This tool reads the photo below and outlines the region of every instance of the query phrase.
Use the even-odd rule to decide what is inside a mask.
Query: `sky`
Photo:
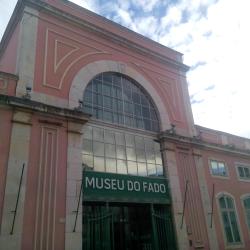
[[[195,124],[245,137],[250,138],[250,115],[247,110],[250,106],[250,77],[248,63],[250,56],[250,31],[249,27],[250,19],[249,11],[250,5],[250,0],[71,0],[75,3],[126,27],[151,39],[184,54],[183,61],[191,68],[187,74],[187,81]],[[0,38],[1,38],[16,3],[16,0],[0,0]]]

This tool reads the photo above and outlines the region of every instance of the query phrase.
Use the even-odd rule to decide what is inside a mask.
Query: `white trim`
[[[247,229],[248,229],[249,237],[250,235],[250,224],[248,227],[247,218],[246,210],[244,204],[244,200],[248,198],[250,199],[250,193],[246,193],[248,194],[244,194],[240,196],[242,208],[243,208],[245,220]]]

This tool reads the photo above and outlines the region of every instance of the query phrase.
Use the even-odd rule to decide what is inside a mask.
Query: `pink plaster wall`
[[[61,125],[57,127],[59,120],[46,117],[33,117],[30,148],[30,152],[27,176],[27,189],[25,200],[24,221],[22,246],[22,250],[45,249],[48,245],[48,249],[64,249],[65,225],[65,208],[66,186],[67,149],[67,125],[63,121]]]
[[[5,189],[6,177],[7,173],[8,161],[10,142],[11,133],[12,125],[11,121],[12,119],[12,111],[5,109],[1,108],[3,109],[0,109],[0,174],[0,224],[1,226],[3,207]]]
[[[230,194],[234,197],[239,218],[240,227],[242,231],[242,236],[245,246],[243,249],[250,249],[250,243],[249,232],[247,226],[243,207],[240,198],[242,195],[250,193],[250,183],[238,180],[235,163],[241,163],[250,164],[250,159],[245,158],[241,158],[238,156],[226,154],[222,154],[217,152],[211,151],[203,151],[203,161],[208,190],[210,197],[210,202],[212,199],[212,191],[213,183],[215,186],[215,196],[221,192],[226,192]],[[215,159],[220,161],[224,161],[227,167],[229,172],[229,179],[225,178],[221,178],[212,176],[210,172],[209,159]],[[219,249],[225,249],[225,246],[223,238],[223,230],[220,219],[219,214],[216,197],[214,200],[214,221],[217,234],[217,238],[219,242]]]
[[[187,123],[193,118],[187,119],[187,115],[183,111],[185,106],[190,104],[184,103],[183,96],[188,96],[187,89],[183,89],[180,78],[184,75],[168,65],[152,60],[151,57],[144,56],[112,42],[112,40],[107,40],[88,31],[59,21],[43,13],[40,13],[41,19],[38,25],[38,31],[36,57],[36,61],[34,87],[35,91],[67,99],[69,98],[69,92],[74,76],[85,66],[90,63],[101,60],[111,60],[125,63],[140,73],[152,84],[159,94],[162,99],[163,103],[167,106],[168,112],[171,122],[182,128],[188,128]],[[129,36],[130,32],[124,32]]]
[[[17,58],[18,42],[20,30],[20,23],[18,23],[13,32],[7,46],[0,59],[0,71],[6,72],[9,73],[16,74],[16,64]]]

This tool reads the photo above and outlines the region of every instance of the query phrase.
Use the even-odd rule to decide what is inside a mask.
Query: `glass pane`
[[[94,140],[93,145],[93,151],[94,155],[99,156],[104,156],[104,143],[100,142],[95,142]]]
[[[246,213],[247,224],[250,231],[250,210],[247,210]]]
[[[125,160],[117,160],[117,173],[123,174],[127,174],[127,165]]]
[[[230,217],[232,230],[234,238],[235,243],[236,242],[240,242],[241,241],[239,232],[237,222],[236,215],[234,211],[233,211],[231,212],[230,213]]]
[[[112,116],[112,112],[104,110],[103,113],[103,120],[108,122],[112,122],[113,120]]]
[[[104,82],[103,87],[103,94],[109,96],[111,96],[112,86],[109,84],[105,84]]]
[[[228,197],[226,197],[227,207],[227,208],[232,209],[234,208],[234,206],[232,198]]]
[[[163,166],[161,165],[156,165],[157,173],[158,176],[163,176]]]
[[[144,107],[143,105],[142,110],[142,116],[145,118],[150,118],[150,114],[149,109],[148,107]]]
[[[127,147],[126,149],[127,157],[128,160],[136,161],[136,157],[135,150],[136,149],[132,148]]]
[[[93,140],[99,141],[103,141],[104,136],[104,132],[103,129],[95,127],[93,127]]]
[[[162,153],[158,152],[156,154],[156,164],[163,165],[162,163],[162,159],[161,154]]]
[[[220,163],[219,161],[218,166],[219,175],[226,176],[227,175],[226,171],[225,164],[221,162]]]
[[[88,166],[89,168],[93,168],[94,164],[93,166],[93,156],[91,155],[86,155],[82,154],[82,162]]]
[[[244,172],[242,167],[238,167],[239,176],[243,178],[244,178]]]
[[[81,151],[85,154],[93,154],[93,144],[91,140],[85,139],[83,141],[83,151]]]
[[[250,178],[250,172],[249,168],[246,167],[245,170],[245,176],[246,178]]]
[[[112,74],[108,73],[103,73],[103,81],[104,81],[108,83],[112,83]]]
[[[135,136],[135,143],[137,148],[143,148],[144,150],[144,141],[143,137],[137,136]]]
[[[229,220],[227,212],[222,212],[222,216],[224,228],[225,234],[226,234],[227,242],[231,243],[233,242],[233,238],[231,229]]]
[[[105,170],[104,158],[102,157],[94,157],[94,169],[95,171],[104,172]]]
[[[89,103],[91,104],[92,102],[92,93],[93,92],[89,91],[86,90],[84,94],[84,102]]]
[[[125,145],[124,134],[117,132],[115,132],[115,136],[116,144],[121,145]]]
[[[137,168],[137,163],[132,161],[128,161],[128,174],[135,175],[139,174],[138,173]]]
[[[218,166],[216,161],[211,161],[212,173],[215,175],[219,174],[218,173]]]
[[[92,139],[92,127],[90,126],[85,126],[84,129],[83,138],[90,139]]]
[[[141,176],[147,176],[147,168],[145,163],[138,163],[138,175]]]
[[[108,130],[105,130],[104,138],[105,136],[104,140],[105,142],[115,144],[115,137],[113,132]]]
[[[107,157],[116,158],[116,156],[115,145],[111,144],[105,144],[105,156]]]
[[[92,84],[93,82],[93,91],[97,92],[98,93],[102,93],[102,82],[98,80],[93,80]]]
[[[155,155],[154,151],[149,151],[149,148],[146,152],[146,155],[147,163],[151,163],[155,164]]]
[[[118,160],[119,159],[126,159],[126,155],[125,148],[126,147],[122,146],[117,145],[116,150]]]
[[[156,167],[155,164],[147,164],[148,172],[148,176],[153,176],[157,175]]]
[[[244,205],[246,209],[250,209],[250,198],[248,198],[244,200]]]
[[[104,96],[103,99],[103,104],[104,108],[112,109],[112,98],[107,96]]]
[[[134,147],[135,146],[134,137],[133,135],[129,134],[125,134],[126,146]]]
[[[145,152],[144,149],[137,148],[136,150],[137,160],[139,162],[146,162]]]
[[[226,198],[222,197],[219,199],[220,207],[221,209],[225,209],[226,208],[226,204],[225,199]]]
[[[107,172],[116,173],[116,160],[114,159],[107,158],[106,161],[106,170]]]

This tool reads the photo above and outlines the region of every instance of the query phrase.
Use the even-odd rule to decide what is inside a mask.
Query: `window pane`
[[[250,198],[248,198],[244,200],[244,205],[246,209],[250,209]]]
[[[115,137],[113,132],[108,130],[105,130],[104,138],[105,136],[104,140],[105,142],[115,144]]]
[[[234,208],[233,202],[232,198],[228,197],[224,198],[226,199],[227,207],[227,208],[232,209]]]
[[[94,140],[93,145],[93,151],[94,155],[99,156],[104,156],[104,143],[99,142],[95,142]]]
[[[143,148],[144,150],[144,141],[143,137],[135,136],[135,143],[137,148]]]
[[[225,199],[226,198],[222,197],[219,199],[220,207],[222,209],[226,208],[226,204]]]
[[[94,169],[95,171],[104,172],[105,170],[104,158],[102,157],[94,157]]]
[[[132,148],[127,147],[126,149],[127,157],[128,160],[136,161],[136,157],[135,150],[136,149]]]
[[[106,158],[106,170],[107,172],[116,173],[116,160],[114,159]]]
[[[238,167],[239,176],[242,177],[244,177],[244,172],[242,167]]]
[[[126,155],[125,148],[126,147],[122,146],[117,145],[116,150],[118,160],[119,159],[126,159]]]
[[[135,175],[139,174],[138,173],[137,168],[137,163],[133,161],[128,161],[128,174]]]
[[[134,136],[130,134],[125,134],[126,146],[134,147],[135,143],[134,140]]]
[[[103,129],[95,127],[93,127],[93,140],[99,141],[103,141],[104,136]]]
[[[116,154],[115,145],[111,144],[105,144],[105,156],[107,157],[116,158]]]
[[[84,155],[83,153],[82,158],[82,162],[88,166],[89,168],[93,168],[94,164],[93,166],[93,156],[91,155]]]
[[[230,217],[232,229],[234,237],[234,241],[236,242],[240,242],[241,241],[239,232],[236,218],[236,215],[234,211],[233,211],[231,212],[230,213]]]
[[[136,148],[138,149],[136,149],[137,161],[142,162],[146,162],[145,152],[144,149]]]
[[[222,212],[222,216],[224,227],[225,232],[227,240],[227,242],[232,243],[233,241],[232,230],[231,232],[230,224],[227,212]]]
[[[250,172],[249,168],[246,167],[245,170],[245,176],[246,178],[250,178]]]
[[[117,173],[123,174],[127,174],[127,165],[125,160],[117,160]]]
[[[92,139],[92,127],[90,126],[85,126],[84,129],[83,138],[90,139]]]
[[[147,176],[147,168],[145,163],[138,163],[138,175],[141,176]]]
[[[83,145],[83,153],[86,154],[93,154],[93,145],[91,140],[85,139],[84,138]]]
[[[247,210],[246,213],[247,224],[250,231],[250,210]]]
[[[156,165],[157,173],[158,176],[163,176],[163,166],[161,165]]]
[[[153,176],[157,175],[156,167],[155,164],[147,164],[148,176]]]
[[[125,145],[124,134],[117,132],[116,131],[115,136],[116,144],[121,145]]]

